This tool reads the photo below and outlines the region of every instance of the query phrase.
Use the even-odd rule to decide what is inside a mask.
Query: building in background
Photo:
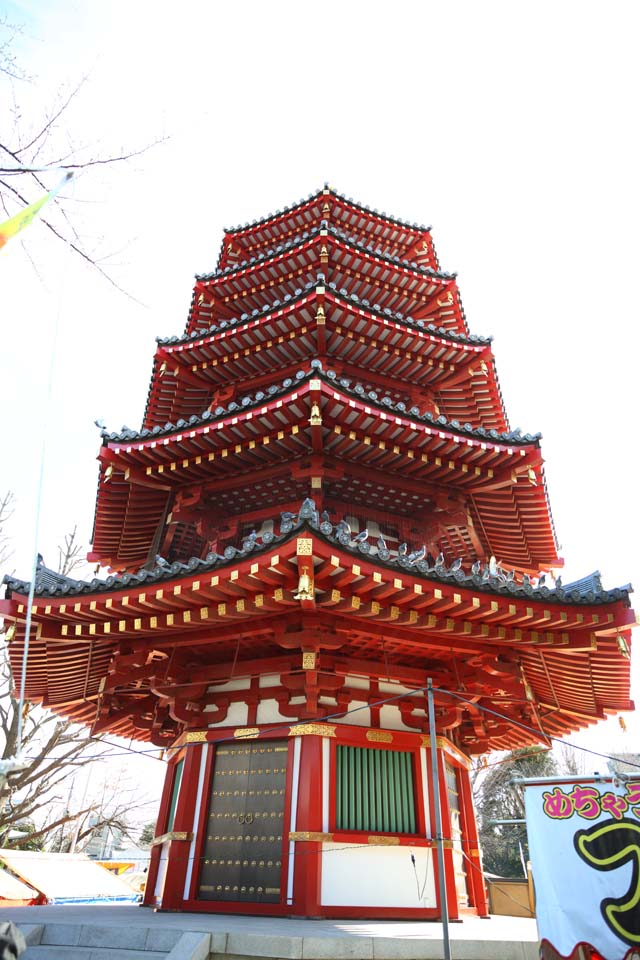
[[[39,576],[33,610],[35,629],[28,666],[28,696],[90,727],[166,747],[170,757],[145,902],[173,909],[315,916],[442,917],[435,848],[442,839],[448,915],[488,912],[469,781],[470,757],[550,740],[628,708],[631,612],[627,589],[603,590],[597,574],[566,586],[551,573],[561,567],[547,496],[539,437],[509,429],[489,339],[469,333],[455,276],[441,271],[429,229],[361,207],[326,187],[310,198],[258,221],[225,232],[216,271],[196,278],[185,332],[158,342],[142,429],[103,434],[92,559],[111,568],[109,578],[85,583]],[[22,658],[28,584],[10,577],[0,612],[16,625],[10,648],[14,669]],[[435,730],[428,724],[428,681],[434,689]],[[443,837],[437,837],[436,799],[443,810]]]

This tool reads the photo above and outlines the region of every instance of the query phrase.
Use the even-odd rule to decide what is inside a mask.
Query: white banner
[[[640,777],[636,781],[619,784],[614,780],[583,781],[526,785],[526,815],[529,845],[536,896],[536,912],[540,939],[546,939],[564,956],[571,954],[577,943],[590,943],[608,960],[622,960],[632,948],[640,949]]]

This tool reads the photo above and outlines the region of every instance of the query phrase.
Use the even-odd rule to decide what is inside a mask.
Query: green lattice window
[[[413,754],[409,752],[371,748],[363,748],[337,745],[336,765],[336,829],[399,833],[416,833],[416,826],[413,765]]]

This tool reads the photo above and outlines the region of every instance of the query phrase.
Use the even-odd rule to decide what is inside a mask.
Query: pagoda
[[[145,899],[160,909],[328,917],[442,917],[445,898],[449,918],[488,913],[468,771],[474,755],[549,742],[632,705],[629,698],[630,588],[604,590],[597,574],[566,586],[551,573],[562,567],[547,496],[539,435],[509,429],[489,338],[469,333],[455,275],[440,270],[430,230],[369,209],[326,188],[261,220],[225,231],[216,271],[196,276],[185,332],[157,342],[142,429],[103,432],[91,560],[111,569],[106,579],[82,583],[40,567],[35,586],[26,696],[91,728],[165,748],[167,771]],[[0,612],[11,625],[10,656],[17,673],[23,652],[29,584],[8,577]],[[429,722],[427,689],[433,689],[434,725]]]

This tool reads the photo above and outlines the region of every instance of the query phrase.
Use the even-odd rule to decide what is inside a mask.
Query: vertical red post
[[[176,762],[167,764],[160,805],[155,831],[155,835],[158,836],[165,832],[168,819],[177,760]],[[155,906],[155,888],[157,880],[161,849],[161,844],[152,846],[150,854],[150,861],[148,870],[143,902],[145,906]]]
[[[322,832],[322,736],[306,735],[301,737],[301,746],[296,826],[296,832],[317,833]],[[320,916],[321,882],[321,842],[316,840],[295,841],[295,851],[293,901],[293,912],[308,917]]]
[[[181,786],[175,813],[172,834],[184,834],[190,839],[172,839],[169,845],[167,871],[161,905],[163,910],[177,910],[183,908],[184,890],[192,832],[202,751],[206,746],[193,744],[188,747],[185,758]]]
[[[469,774],[467,770],[461,769],[459,773],[460,794],[463,835],[463,849],[468,859],[467,866],[467,871],[472,903],[479,915],[485,917],[489,916],[489,907],[486,887],[484,879],[479,841]]]

